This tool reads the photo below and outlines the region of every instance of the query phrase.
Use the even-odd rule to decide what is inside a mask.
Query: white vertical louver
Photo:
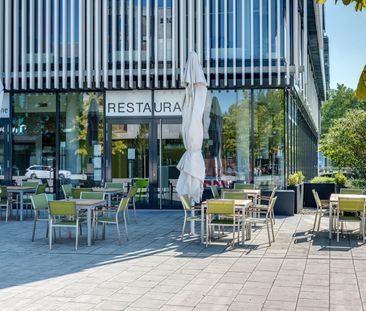
[[[211,46],[210,41],[210,1],[212,0],[206,0],[206,78],[208,86],[210,85],[210,66],[211,68],[210,59],[211,58],[210,51]]]
[[[75,36],[75,0],[70,0],[70,86],[73,90],[75,87],[75,47],[76,43]]]
[[[224,9],[223,13],[224,17],[224,32],[223,36],[224,38],[224,85],[227,85],[227,72],[228,50],[228,46],[227,48],[228,42],[228,15],[227,4],[228,6],[227,0],[224,0]]]
[[[172,52],[172,71],[171,69],[172,75],[172,87],[176,87],[176,56],[178,43],[177,38],[177,7],[176,0],[172,0],[172,31],[172,40],[171,44]]]
[[[142,83],[142,50],[141,52],[142,44],[142,17],[142,5],[141,0],[138,0],[137,5],[137,55],[137,87],[141,89]]]
[[[149,88],[150,86],[150,58],[151,40],[150,32],[151,34],[150,20],[151,14],[151,10],[150,1],[147,1],[146,4],[146,87]]]
[[[4,6],[4,1],[0,1],[0,78],[3,83],[4,60],[4,34],[5,30]]]
[[[111,11],[112,19],[111,29],[112,35],[112,39],[111,37],[112,43],[111,45],[112,49],[112,88],[116,88],[117,86],[117,58],[116,60],[117,46],[116,48],[117,39],[116,34],[117,36],[117,14],[116,10],[117,4],[117,0],[112,0],[112,13]]]
[[[102,60],[103,68],[103,78],[104,88],[108,88],[108,1],[104,1],[102,2],[103,6],[103,62]],[[122,9],[123,1],[121,1],[121,11],[122,13]]]
[[[236,0],[233,0],[233,25],[232,23],[233,31],[233,45],[232,49],[233,67],[233,85],[236,86],[236,52],[237,48],[236,35],[236,29],[237,22],[236,15],[237,17],[236,6]]]
[[[26,0],[22,0],[21,9],[21,87],[22,89],[26,89],[27,85],[27,74],[26,76],[27,70],[27,65],[26,58],[27,48],[26,50],[27,44],[27,33],[26,29],[28,28],[27,25],[27,2]],[[1,12],[0,14],[0,18],[2,18]],[[0,72],[2,71],[0,67]],[[1,4],[0,4],[1,7],[3,5]],[[2,40],[0,37],[0,41]],[[1,45],[0,48],[1,50]],[[1,58],[0,61],[1,63]]]
[[[268,77],[269,85],[272,85],[272,0],[268,0]]]
[[[277,20],[276,26],[277,24],[276,35],[277,37],[276,44],[277,70],[277,85],[280,85],[281,83],[281,41],[280,14],[280,7],[281,1],[279,0],[277,0],[277,16],[276,20]]]
[[[57,90],[59,87],[59,15],[60,17],[59,10],[59,0],[54,0],[54,86]],[[82,0],[80,0],[81,4]]]
[[[68,16],[67,11],[68,9],[67,4],[67,0],[62,0],[62,88],[67,88],[67,51],[68,41],[67,24],[68,26],[67,18]]]
[[[260,85],[263,85],[263,16],[263,7],[262,0],[259,0],[259,68],[259,75]]]
[[[37,39],[38,43],[37,50],[37,88],[39,89],[43,89],[43,76],[42,78],[43,70],[43,40],[43,0],[38,0],[38,12],[37,16],[38,26],[38,32]]]
[[[34,0],[30,0],[29,5],[29,57],[29,85],[30,89],[34,89],[35,87],[35,74],[34,61],[35,41],[35,4]]]
[[[46,4],[45,12],[46,16],[46,50],[46,88],[49,89],[51,88],[51,37],[51,32],[52,28],[51,21],[51,4],[53,4],[49,1],[47,1]]]
[[[13,87],[16,91],[19,87],[19,81],[18,77],[19,69],[19,0],[13,0]]]
[[[101,78],[101,27],[102,29],[101,22],[101,5],[100,0],[95,0],[94,3],[94,14],[95,18],[94,23],[94,37],[95,35],[94,44],[94,72],[95,86],[96,88],[100,88]]]
[[[163,44],[163,87],[167,87],[167,22],[166,24],[167,16],[167,4],[166,0],[163,0]]]
[[[87,0],[86,3],[86,13],[87,11],[86,18],[86,68],[87,84],[87,88],[92,88],[92,82],[93,76],[92,74],[93,70],[92,66],[93,62],[93,8],[93,1],[91,0]]]

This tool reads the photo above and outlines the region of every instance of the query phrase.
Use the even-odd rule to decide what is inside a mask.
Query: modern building
[[[0,158],[1,174],[5,182],[31,175],[39,177],[37,171],[47,170],[56,192],[60,182],[65,182],[62,171],[71,171],[71,182],[100,182],[113,179],[148,178],[150,205],[171,206],[171,191],[178,174],[176,166],[184,150],[180,129],[181,123],[181,106],[185,96],[180,81],[189,50],[196,50],[208,82],[210,104],[206,112],[210,117],[210,122],[206,124],[203,152],[206,165],[207,185],[212,182],[221,184],[241,180],[266,188],[273,186],[285,187],[287,174],[301,169],[308,179],[317,174],[317,149],[320,123],[319,112],[321,102],[325,100],[329,80],[328,67],[328,41],[325,36],[324,11],[314,0],[66,0],[1,0],[0,5],[0,76],[6,92],[1,114]]]

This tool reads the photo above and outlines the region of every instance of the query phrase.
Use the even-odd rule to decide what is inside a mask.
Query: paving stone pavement
[[[327,219],[322,224],[323,231],[315,238],[310,233],[315,215],[308,214],[276,219],[275,230],[276,242],[268,247],[266,230],[255,228],[251,239],[245,246],[227,247],[228,237],[215,242],[207,248],[200,244],[199,239],[186,237],[184,242],[179,241],[183,215],[182,211],[138,211],[136,222],[132,217],[129,226],[130,239],[119,246],[115,236],[114,227],[108,227],[106,240],[99,239],[90,247],[86,247],[86,235],[81,237],[79,250],[74,252],[74,240],[65,232],[50,252],[45,236],[46,224],[39,223],[35,242],[31,243],[32,220],[0,222],[0,310],[175,310],[305,310],[310,311],[333,310],[364,310],[366,306],[366,248],[357,237],[345,237],[338,243],[334,240],[330,242],[327,237]]]

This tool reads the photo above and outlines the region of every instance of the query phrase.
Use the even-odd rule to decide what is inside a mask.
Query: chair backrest
[[[272,213],[273,210],[277,199],[277,197],[275,197],[269,202],[269,206],[267,211],[267,215],[270,215],[268,214]]]
[[[338,201],[338,207],[339,211],[359,212],[363,212],[365,207],[365,199],[363,198],[339,198]]]
[[[240,200],[247,200],[248,198],[248,194],[243,192],[227,191],[225,192],[223,192],[223,199]]]
[[[341,188],[340,191],[341,194],[363,194],[363,189],[357,189],[345,188]]]
[[[129,199],[128,197],[124,197],[126,198],[122,198],[119,204],[118,210],[117,211],[117,215],[120,212],[122,212],[126,210],[128,205]]]
[[[235,212],[235,201],[233,200],[224,200],[220,199],[222,200],[208,200],[207,203],[207,213],[210,214],[230,215],[234,214]]]
[[[132,186],[129,190],[127,196],[127,198],[131,199],[132,198],[136,195],[138,188],[136,186]]]
[[[149,179],[143,178],[137,178],[133,180],[133,186],[136,186],[138,188],[148,188],[149,186]]]
[[[0,186],[0,198],[2,199],[7,198],[7,190],[6,186]]]
[[[277,189],[277,187],[275,186],[272,191],[269,201],[271,201],[275,196]]]
[[[189,198],[188,195],[184,195],[180,196],[180,199],[182,203],[182,205],[184,209],[184,210],[189,211],[192,209],[191,203]]]
[[[101,192],[87,192],[82,191],[80,194],[80,199],[87,199],[104,200],[105,198],[105,193]]]
[[[73,197],[72,189],[72,185],[70,184],[63,184],[62,187],[63,193],[65,198],[69,198]]]
[[[77,202],[71,201],[51,201],[49,202],[50,214],[53,216],[77,216],[76,203]]]
[[[312,191],[312,192],[316,203],[317,209],[321,209],[322,205],[321,206],[321,201],[318,194],[314,188]]]
[[[33,208],[33,209],[38,210],[46,210],[49,208],[47,195],[44,193],[40,193],[42,194],[36,194],[31,196],[31,200]]]
[[[123,183],[113,182],[106,182],[104,185],[105,188],[110,189],[122,189],[123,191],[124,185]]]
[[[236,183],[235,183],[234,185],[234,189],[255,189],[255,185],[253,184]]]
[[[46,185],[44,184],[38,184],[36,189],[35,194],[40,194],[45,193]]]
[[[35,181],[37,182],[31,181],[24,181],[23,183],[22,181],[22,186],[25,187],[31,187],[36,188],[39,184],[39,182]]]
[[[81,192],[92,192],[92,188],[72,188],[72,197],[75,199],[79,199],[80,197]]]
[[[220,197],[217,187],[213,185],[210,186],[212,194],[214,199],[219,199]]]

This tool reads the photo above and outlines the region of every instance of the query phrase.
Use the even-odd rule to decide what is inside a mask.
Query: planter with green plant
[[[317,176],[316,176],[308,182],[304,183],[304,198],[303,202],[304,206],[309,207],[316,207],[316,205],[312,190],[315,190],[318,194],[321,200],[329,200],[331,194],[336,192],[336,190],[335,177]]]
[[[287,184],[287,189],[289,190],[293,190],[295,193],[295,205],[294,209],[295,213],[300,213],[303,207],[303,182],[305,178],[302,172],[300,171],[289,175],[288,177]]]

